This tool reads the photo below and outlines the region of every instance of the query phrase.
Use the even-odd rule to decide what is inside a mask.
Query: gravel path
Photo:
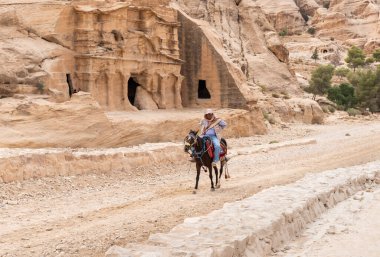
[[[132,242],[143,242],[152,233],[169,231],[172,227],[182,222],[184,218],[202,215],[222,207],[224,203],[243,199],[271,186],[290,183],[302,178],[306,173],[356,165],[380,159],[380,121],[334,121],[327,125],[289,125],[273,129],[270,135],[230,140],[230,146],[263,145],[292,140],[313,138],[317,143],[270,150],[252,154],[236,156],[229,163],[229,170],[232,177],[229,181],[222,180],[222,188],[210,193],[209,178],[203,173],[200,180],[200,188],[197,194],[192,194],[195,176],[193,164],[159,166],[148,169],[138,169],[104,175],[90,175],[36,179],[17,183],[1,184],[0,193],[0,256],[104,256],[105,251],[112,245],[116,244],[122,246]]]

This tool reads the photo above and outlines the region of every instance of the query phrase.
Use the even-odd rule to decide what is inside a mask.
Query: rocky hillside
[[[336,0],[329,1],[323,0],[282,0],[278,1],[262,0],[217,0],[204,1],[196,0],[177,0],[176,2],[182,10],[195,19],[207,21],[209,25],[209,29],[216,33],[222,43],[224,52],[235,65],[241,68],[249,85],[256,86],[263,86],[267,89],[278,91],[299,92],[299,85],[295,79],[298,72],[303,73],[304,67],[296,64],[307,64],[315,62],[310,58],[315,48],[322,54],[322,62],[332,62],[334,58],[339,60],[337,64],[342,63],[347,48],[353,45],[363,47],[368,54],[380,45],[380,1]]]
[[[17,93],[47,93],[51,89],[56,89],[53,94],[61,95],[61,101],[68,98],[66,72],[88,69],[78,61],[78,43],[82,39],[74,37],[79,16],[82,24],[86,24],[85,15],[91,12],[91,22],[105,25],[107,15],[112,12],[117,16],[125,6],[139,5],[132,12],[144,14],[137,20],[128,20],[132,22],[145,22],[146,28],[140,31],[132,31],[137,44],[132,48],[138,51],[146,49],[150,41],[155,44],[149,45],[150,57],[157,53],[161,55],[157,60],[174,60],[178,66],[181,61],[170,55],[182,45],[172,38],[176,33],[176,23],[161,15],[171,13],[169,7],[177,10],[179,28],[182,22],[186,22],[186,28],[198,28],[192,32],[203,34],[201,39],[207,41],[207,46],[213,62],[223,68],[218,70],[229,79],[226,83],[221,77],[216,79],[232,88],[222,94],[227,95],[232,91],[244,98],[248,105],[260,106],[264,113],[271,114],[275,120],[291,121],[295,119],[310,122],[321,122],[321,112],[319,106],[313,101],[306,100],[301,86],[307,83],[312,69],[320,63],[343,64],[347,49],[353,45],[361,46],[368,54],[380,46],[380,0],[277,0],[191,0],[123,1],[109,0],[105,1],[35,0],[2,0],[0,6],[0,96],[11,96]],[[130,31],[124,32],[103,34],[99,37],[104,41],[98,48],[111,56],[120,56],[125,59],[126,48],[120,44]],[[150,69],[144,68],[136,76],[137,83],[152,83],[145,88],[157,100],[154,95],[157,90],[166,91],[161,88],[157,89],[155,83],[160,83],[171,76],[151,74],[149,78],[141,77]],[[155,23],[171,27],[168,32],[162,31],[162,37],[155,32],[154,37],[150,38],[150,26],[155,27]],[[182,89],[187,77],[182,73],[182,77],[178,73],[175,81],[177,98],[179,94],[178,86],[183,76]],[[74,81],[81,75],[84,82],[92,73],[89,69],[86,74],[71,74]],[[106,75],[97,81],[108,83],[119,81]],[[321,58],[316,62],[310,58],[316,48]],[[79,4],[82,4],[84,17],[76,15]],[[204,106],[197,101],[188,106]],[[129,77],[127,73],[121,83],[125,84]],[[210,88],[223,91],[223,86]],[[102,16],[92,21],[98,12]],[[117,55],[112,52],[117,43]],[[238,106],[241,102],[239,98],[234,105]],[[175,94],[166,89],[167,95]],[[101,33],[109,28],[101,27]],[[163,49],[167,49],[168,53],[162,54]],[[113,37],[119,42],[112,43]],[[187,49],[178,49],[183,53]],[[100,9],[100,5],[108,5]],[[102,69],[102,63],[97,69]],[[160,98],[159,102],[166,100]]]
[[[243,73],[247,87],[254,91],[259,104],[266,111],[283,120],[289,112],[284,110],[293,109],[287,99],[296,96],[303,98],[305,97],[301,87],[308,84],[311,72],[317,65],[331,63],[335,65],[343,65],[348,48],[354,45],[361,47],[369,54],[375,49],[380,47],[380,1],[376,0],[367,1],[349,0],[281,0],[277,1],[265,0],[211,0],[207,1],[193,0],[175,0],[172,4],[197,21],[204,21],[207,25],[200,26],[211,39],[215,46],[225,56],[225,60],[231,63]],[[317,62],[310,58],[316,49],[320,58]]]

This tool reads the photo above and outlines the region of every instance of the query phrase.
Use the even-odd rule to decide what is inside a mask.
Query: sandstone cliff
[[[312,69],[319,63],[342,64],[348,47],[355,44],[362,47],[369,53],[380,46],[380,1],[334,0],[282,0],[278,1],[260,0],[189,0],[123,1],[109,0],[105,1],[5,0],[0,5],[0,93],[3,98],[19,93],[28,94],[43,94],[54,92],[57,102],[67,101],[73,89],[89,92],[100,105],[102,111],[116,111],[151,110],[190,107],[204,107],[261,108],[264,113],[271,113],[279,121],[321,122],[323,114],[315,103],[302,100],[304,94],[301,87],[307,84]],[[320,53],[320,60],[314,62],[310,57],[315,48]],[[312,35],[306,32],[312,28],[316,32]]]

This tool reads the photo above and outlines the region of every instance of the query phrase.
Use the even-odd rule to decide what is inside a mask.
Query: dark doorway
[[[198,98],[201,99],[210,99],[211,97],[210,93],[206,86],[206,80],[199,80],[198,89]]]
[[[73,91],[73,86],[71,78],[71,74],[66,74],[66,79],[68,86],[69,92],[69,96],[71,97],[73,93],[74,89]]]
[[[138,86],[141,86],[132,78],[131,77],[128,81],[128,98],[131,104],[134,105],[136,94],[136,90]]]

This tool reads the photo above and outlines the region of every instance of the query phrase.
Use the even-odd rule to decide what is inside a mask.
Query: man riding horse
[[[212,166],[216,168],[219,161],[221,149],[220,142],[220,133],[225,127],[226,129],[227,123],[223,120],[221,119],[216,117],[213,113],[212,109],[207,109],[204,114],[204,118],[201,122],[201,126],[199,131],[198,134],[199,137],[209,137],[214,147],[213,158]]]
[[[216,118],[211,109],[207,109],[205,112],[204,118],[201,122],[201,127],[198,132],[191,130],[184,140],[184,151],[191,154],[192,159],[196,164],[197,175],[196,178],[195,190],[197,191],[201,168],[203,167],[205,172],[209,171],[209,175],[211,183],[211,191],[215,190],[213,179],[212,170],[215,170],[216,184],[216,188],[220,188],[220,179],[223,172],[223,168],[227,161],[226,155],[227,153],[227,144],[226,140],[222,138],[219,141],[219,132],[224,129],[227,125],[224,120]],[[220,169],[218,169],[218,163],[221,157]],[[226,172],[225,176],[226,180],[229,177]]]

